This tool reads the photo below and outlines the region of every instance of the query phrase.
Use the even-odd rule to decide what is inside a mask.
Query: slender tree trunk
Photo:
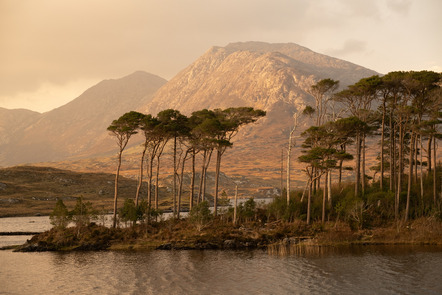
[[[154,158],[152,154],[149,158],[148,170],[147,172],[148,176],[148,180],[147,197],[148,207],[151,208],[152,208],[152,187],[153,169],[153,164]]]
[[[362,140],[362,171],[361,175],[362,187],[362,195],[365,195],[366,181],[366,164],[365,166],[366,158],[366,144],[365,146],[366,140],[366,136],[364,133]]]
[[[361,140],[360,135],[357,135],[356,144],[356,158],[355,185],[355,196],[357,197],[359,194],[360,174],[361,154]]]
[[[296,130],[298,123],[298,114],[295,114],[294,117],[294,126],[291,131],[289,137],[288,147],[287,154],[287,206],[289,205],[290,199],[290,192],[291,186],[290,188],[291,174],[290,164],[291,158],[292,142],[294,133]],[[319,116],[318,119],[319,121]]]
[[[291,171],[290,167],[291,153],[291,135],[293,134],[290,134],[289,141],[289,145],[287,153],[287,182],[286,186],[287,186],[286,196],[287,206],[289,206],[290,198],[290,188],[291,190],[290,183],[290,177]]]
[[[417,166],[418,160],[418,155],[419,151],[418,142],[418,136],[419,135],[415,134],[414,147],[414,166],[413,166],[415,170],[414,173],[414,177],[415,179],[414,181],[417,185],[418,181],[418,164]]]
[[[385,128],[385,124],[386,102],[384,98],[383,103],[382,123],[381,132],[381,147],[380,162],[381,160],[380,167],[380,190],[383,191],[383,187],[384,171],[384,148]]]
[[[203,185],[205,174],[204,176],[205,167],[205,163],[207,155],[207,150],[204,150],[203,157],[202,165],[201,170],[200,183],[198,193],[197,202],[197,206],[199,203],[201,201],[199,200],[204,201],[203,194]]]
[[[436,207],[437,203],[437,139],[438,138],[434,137],[433,142],[433,159],[434,163],[433,176],[433,192],[434,204]]]
[[[235,194],[234,205],[234,209],[233,224],[236,225],[237,221],[237,204],[238,190],[238,186],[236,183],[235,188]]]
[[[138,201],[143,179],[143,171],[144,173],[143,167],[145,155],[147,147],[147,145],[145,145],[141,156],[140,167],[139,172],[139,176],[137,188],[135,199],[135,205],[138,206]]]
[[[395,220],[399,219],[399,212],[400,198],[402,182],[403,161],[403,127],[401,122],[399,125],[399,155],[398,160],[399,164],[398,171],[398,175],[397,188],[395,202]]]
[[[311,212],[311,203],[312,187],[312,179],[310,176],[310,187],[308,191],[307,208],[307,221],[306,219],[307,224],[310,224]]]
[[[118,183],[120,170],[122,157],[122,150],[120,150],[118,157],[118,164],[116,172],[115,180],[114,195],[113,219],[113,223],[112,227],[116,229],[117,209],[118,189]]]
[[[327,189],[328,183],[325,179],[324,184],[323,194],[322,207],[322,218],[321,220],[323,224],[325,223],[325,219],[326,203],[327,195],[328,187]],[[328,172],[326,172],[325,177],[327,179],[328,175]]]
[[[282,198],[283,194],[283,187],[284,189],[283,183],[284,167],[283,169],[284,165],[284,151],[282,148],[281,153],[281,169],[280,186],[280,193],[281,191],[280,195]]]
[[[195,168],[195,160],[196,156],[195,149],[193,149],[192,152],[192,171],[190,189],[189,208],[189,210],[192,210],[194,201],[195,177],[196,173]]]
[[[331,208],[332,198],[331,191],[332,175],[332,171],[330,171],[332,170],[328,171],[328,200],[330,208]]]
[[[156,175],[155,195],[155,209],[158,210],[159,204],[159,180],[160,162],[160,158],[167,143],[167,141],[164,141],[158,149],[156,155],[157,160]]]
[[[174,140],[173,157],[173,189],[172,187],[173,195],[173,217],[176,218],[177,216],[177,192],[176,185],[177,171],[176,156],[176,152],[177,138],[178,137],[174,136]]]
[[[409,171],[408,180],[407,195],[406,206],[404,220],[406,222],[408,221],[409,211],[410,202],[411,188],[413,176],[413,159],[414,155],[413,151],[414,147],[414,135],[415,134],[411,133],[410,145],[409,164]]]
[[[305,193],[310,186],[311,188],[311,185],[310,180],[307,180],[305,187],[303,191],[303,194],[302,194],[300,202],[302,203],[304,201]]]
[[[221,161],[222,151],[218,149],[217,152],[216,166],[215,181],[215,186],[214,205],[214,216],[217,216],[217,204],[218,198],[219,180],[220,171]]]
[[[180,219],[181,205],[182,190],[184,179],[184,172],[185,164],[188,153],[188,151],[186,151],[183,159],[182,160],[181,170],[180,175],[178,181],[179,181],[178,196],[178,201],[177,214],[177,218]]]
[[[431,134],[428,140],[427,158],[428,172],[428,176],[429,176],[432,170],[432,156],[431,152],[432,148],[432,142],[433,136],[432,138]]]
[[[420,151],[421,149],[420,157],[420,188],[421,206],[421,215],[423,215],[424,203],[424,193],[423,174],[423,148],[422,135],[419,136],[420,140]]]
[[[392,193],[394,191],[395,177],[395,164],[396,166],[395,157],[395,147],[394,134],[395,132],[393,124],[393,118],[392,111],[390,111],[390,116],[389,121],[390,121],[389,125],[390,129],[390,146],[389,150],[390,154],[390,174],[389,185],[389,189]]]
[[[208,156],[207,162],[205,168],[204,166],[204,171],[203,188],[202,194],[203,198],[203,202],[205,200],[206,190],[207,176],[207,172],[211,159],[211,155],[212,157],[213,150],[210,150]]]

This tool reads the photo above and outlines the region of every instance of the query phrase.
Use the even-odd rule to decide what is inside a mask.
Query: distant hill
[[[22,110],[12,110],[0,109],[0,166],[4,166],[45,161],[59,161],[71,157],[85,156],[104,153],[109,151],[113,145],[112,139],[107,135],[106,129],[112,121],[127,111],[134,110],[142,104],[147,103],[152,99],[154,93],[168,81],[157,76],[143,72],[136,72],[120,79],[105,80],[90,88],[77,98],[63,106],[43,114]]]

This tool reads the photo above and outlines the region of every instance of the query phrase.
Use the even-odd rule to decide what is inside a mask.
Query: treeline
[[[133,111],[124,114],[112,122],[108,129],[115,138],[119,148],[115,184],[113,220],[113,227],[116,226],[117,219],[118,181],[123,152],[133,134],[141,133],[144,138],[143,148],[140,158],[138,185],[135,197],[133,202],[134,206],[130,206],[130,201],[125,203],[125,212],[134,208],[143,208],[153,214],[158,210],[159,190],[160,160],[166,145],[172,145],[173,153],[173,213],[176,218],[180,217],[185,165],[187,161],[191,161],[191,179],[189,200],[190,210],[195,203],[199,204],[205,200],[206,180],[207,170],[213,154],[215,152],[216,159],[214,207],[214,213],[217,214],[218,189],[222,157],[227,149],[232,146],[232,139],[243,125],[254,122],[261,117],[265,116],[266,112],[248,107],[208,110],[206,109],[194,112],[188,117],[173,109],[162,110],[155,116]],[[144,177],[144,170],[147,175],[147,202],[139,205],[140,190]],[[200,180],[195,200],[195,181],[196,169],[195,165],[197,155],[201,156]]]
[[[316,125],[309,128],[301,134],[304,138],[302,155],[298,157],[298,161],[304,164],[304,170],[308,178],[304,192],[299,198],[287,191],[287,204],[297,201],[306,210],[299,212],[309,224],[313,214],[323,222],[328,218],[339,218],[342,212],[360,211],[360,218],[368,212],[383,218],[407,219],[434,214],[441,215],[442,196],[438,196],[440,181],[437,172],[437,141],[441,136],[438,127],[441,122],[442,93],[441,88],[441,74],[429,71],[409,72],[390,72],[384,76],[374,76],[363,79],[341,91],[337,92],[339,82],[331,79],[324,79],[311,86],[310,93],[315,99],[315,107],[307,106],[303,112],[303,116],[309,116],[316,121]],[[354,169],[354,187],[351,191],[342,182],[342,171]],[[367,167],[366,160],[367,152],[376,153],[378,164],[373,167]],[[355,159],[355,168],[345,167],[343,162]],[[321,207],[320,213],[312,213],[312,202]],[[367,175],[367,169],[371,169],[377,177],[373,179]],[[367,138],[380,139],[378,143],[369,144]],[[332,188],[332,174],[335,170],[335,184]],[[299,115],[295,117],[295,129]],[[288,166],[288,188],[290,175]],[[290,138],[288,151],[292,144]],[[350,146],[353,152],[349,153]]]

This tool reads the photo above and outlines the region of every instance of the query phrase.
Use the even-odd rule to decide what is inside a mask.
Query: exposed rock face
[[[313,84],[321,79],[330,78],[340,81],[341,88],[354,83],[362,78],[377,74],[376,72],[348,62],[316,53],[304,47],[294,44],[271,44],[259,42],[231,43],[225,47],[213,47],[192,64],[182,71],[159,90],[151,102],[138,109],[144,112],[154,114],[162,110],[170,108],[177,109],[189,116],[193,111],[205,108],[211,109],[244,106],[249,106],[267,111],[267,116],[256,123],[242,129],[236,138],[233,150],[226,153],[223,169],[243,173],[269,177],[278,177],[275,172],[280,167],[281,149],[285,147],[292,124],[294,113],[301,111],[308,105],[314,106],[314,100],[307,92]],[[305,118],[298,130],[304,131],[311,122]],[[298,146],[302,143],[298,140]],[[243,168],[231,168],[234,166]]]
[[[206,108],[210,109],[237,106],[250,106],[267,110],[271,109],[275,103],[287,103],[298,109],[311,102],[311,96],[306,92],[316,79],[331,78],[341,81],[344,86],[355,82],[361,78],[375,74],[375,72],[347,62],[316,53],[306,48],[293,44],[271,44],[259,42],[247,42],[245,43],[234,43],[224,47],[213,47],[188,67],[182,71],[157,92],[152,101],[139,109],[154,114],[164,109],[171,108],[178,109],[187,114],[199,109]]]
[[[66,105],[42,114],[24,110],[10,110],[0,109],[1,116],[0,123],[0,166],[42,161],[58,161],[73,156],[101,154],[110,150],[113,146],[112,140],[107,134],[106,128],[112,121],[127,111],[134,110],[141,104],[149,102],[156,90],[166,83],[166,80],[154,75],[143,72],[136,72],[128,76],[115,80],[105,80],[87,90],[80,96]]]

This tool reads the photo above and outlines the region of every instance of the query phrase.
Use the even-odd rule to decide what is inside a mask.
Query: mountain
[[[314,105],[313,99],[307,92],[311,85],[320,79],[331,78],[340,81],[341,88],[354,83],[362,78],[377,74],[376,72],[348,62],[314,52],[304,47],[294,44],[272,44],[260,42],[231,43],[225,47],[213,47],[159,89],[152,100],[138,109],[142,112],[154,114],[164,109],[175,108],[188,115],[193,111],[205,108],[211,109],[244,106],[249,106],[267,111],[267,116],[256,123],[242,129],[235,139],[233,149],[227,152],[224,161],[224,169],[228,169],[230,173],[253,175],[265,178],[278,178],[282,148],[286,146],[290,129],[293,123],[293,114],[304,109],[306,105]],[[299,130],[305,129],[311,122],[304,118]]]
[[[59,161],[73,156],[80,157],[104,153],[111,150],[113,143],[106,130],[110,123],[124,113],[137,108],[140,104],[147,103],[152,99],[154,93],[168,81],[157,76],[143,72],[136,72],[128,76],[118,79],[105,80],[87,90],[77,98],[63,106],[43,114],[22,110],[10,110],[0,109],[1,116],[0,129],[5,131],[0,138],[0,165],[12,165],[30,162],[51,161]],[[4,114],[14,119],[9,121]]]
[[[289,132],[293,123],[293,114],[304,109],[306,105],[314,105],[313,99],[307,92],[313,83],[324,78],[339,80],[342,88],[363,78],[377,74],[373,71],[352,63],[317,53],[296,44],[272,44],[260,42],[231,43],[224,47],[213,47],[166,83],[164,79],[140,71],[120,79],[104,81],[87,90],[75,100],[48,113],[40,114],[22,110],[0,110],[0,114],[5,113],[14,117],[13,122],[0,118],[0,128],[13,131],[0,135],[0,166],[42,161],[58,161],[50,165],[63,169],[113,171],[116,146],[106,129],[111,122],[127,111],[135,110],[156,115],[159,111],[170,108],[177,109],[188,116],[195,110],[246,106],[267,110],[267,116],[241,130],[235,138],[233,149],[228,151],[223,158],[222,170],[228,175],[252,177],[275,184],[279,179],[281,163],[281,152],[286,146]],[[123,165],[128,176],[137,170],[139,152],[136,140],[132,140],[133,148],[126,151]],[[308,127],[311,122],[303,117],[299,132]],[[164,162],[165,168],[170,166],[166,155]],[[301,141],[298,137],[298,147]]]
[[[243,43],[233,43],[223,47],[213,47],[189,66],[172,79],[158,91],[152,101],[139,109],[155,114],[162,109],[174,108],[188,114],[197,109],[206,108],[224,108],[232,106],[251,106],[264,109],[270,109],[277,103],[289,103],[299,107],[311,102],[311,97],[306,91],[315,80],[330,78],[340,81],[343,86],[351,84],[362,78],[376,74],[375,72],[348,62],[316,53],[304,47],[294,44],[272,44],[260,42],[247,42]]]

